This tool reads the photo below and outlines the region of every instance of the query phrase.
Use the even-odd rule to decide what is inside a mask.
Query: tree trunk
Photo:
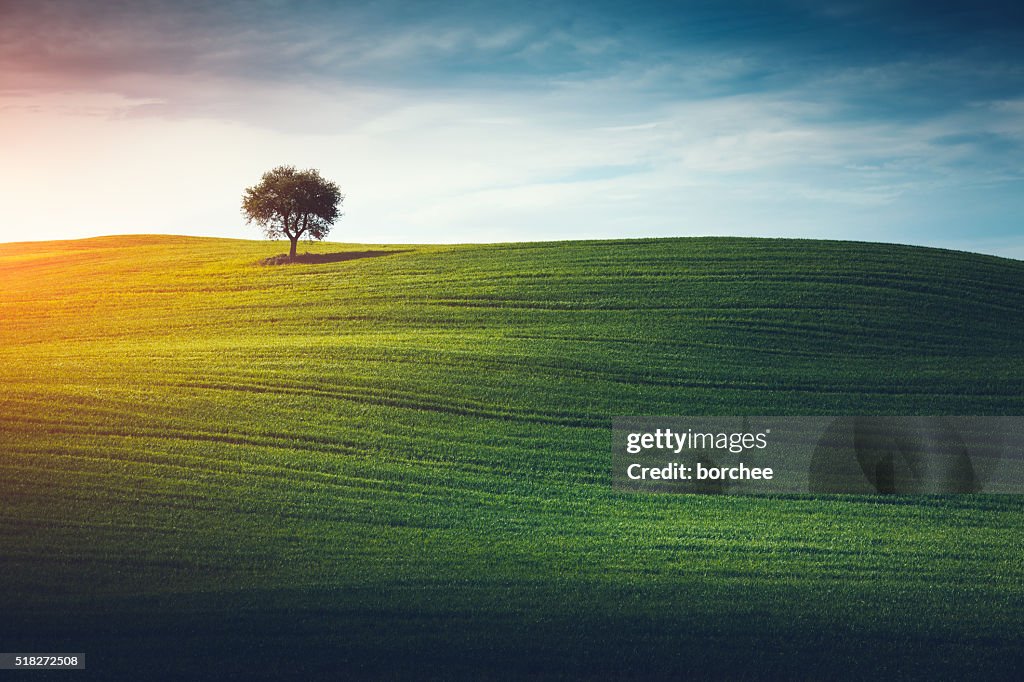
[[[296,254],[297,248],[298,237],[290,238],[290,247],[289,258],[293,259],[296,258]]]

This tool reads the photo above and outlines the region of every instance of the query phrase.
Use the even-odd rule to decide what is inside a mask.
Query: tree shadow
[[[262,259],[260,265],[316,264],[332,263],[367,258],[377,257],[403,253],[411,251],[411,249],[402,249],[400,250],[376,250],[341,252],[318,254],[305,253],[297,255],[293,258],[285,254],[281,254]]]

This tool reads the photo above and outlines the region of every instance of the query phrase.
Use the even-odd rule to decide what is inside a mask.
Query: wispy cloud
[[[0,140],[8,143],[0,175],[12,194],[0,198],[5,210],[58,180],[83,191],[73,209],[45,220],[90,231],[167,229],[242,234],[234,195],[270,164],[290,162],[316,166],[342,181],[351,197],[347,220],[367,239],[426,241],[702,233],[882,237],[937,243],[985,227],[992,244],[1017,229],[1013,218],[1024,206],[1020,185],[1024,154],[1024,30],[992,6],[959,14],[944,6],[872,2],[810,3],[621,3],[496,5],[485,3],[184,2],[85,3],[46,1],[0,4]],[[107,177],[133,188],[133,199],[103,206],[86,185]],[[182,196],[154,225],[145,205],[160,193],[160,182]]]

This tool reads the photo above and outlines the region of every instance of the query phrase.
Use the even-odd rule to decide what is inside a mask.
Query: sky
[[[932,245],[1024,259],[1024,6],[1018,3],[873,1],[489,2],[464,1],[254,2],[0,0],[0,241],[74,238],[118,233],[157,233],[262,238],[240,213],[241,194],[274,165],[316,168],[343,188],[345,215],[331,232],[333,241],[372,243],[479,242],[706,235],[848,239]]]

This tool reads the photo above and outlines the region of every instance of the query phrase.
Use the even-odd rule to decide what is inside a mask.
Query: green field
[[[700,677],[1002,677],[1024,662],[1024,499],[1011,496],[790,498],[633,495],[610,489],[610,419],[630,414],[1024,414],[1024,262],[941,250],[850,242],[715,238],[458,246],[311,245],[313,253],[390,250],[393,254],[317,264],[258,265],[282,245],[235,240],[142,236],[0,246],[0,651],[85,651],[92,674],[250,679],[283,675],[546,677],[684,675]]]

